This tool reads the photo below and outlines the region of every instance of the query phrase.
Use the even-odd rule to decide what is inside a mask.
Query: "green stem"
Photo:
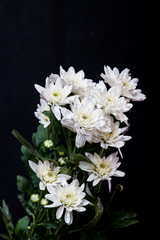
[[[112,193],[110,198],[109,199],[108,204],[106,208],[106,210],[108,210],[114,197],[117,192],[121,192],[123,190],[123,186],[121,184],[117,184],[115,187],[114,191]]]
[[[55,236],[58,238],[55,240],[59,240],[60,238],[60,234],[59,233],[62,228],[64,224],[64,220],[62,219],[57,230],[56,229]],[[61,232],[62,232],[62,231],[61,230]]]
[[[101,189],[102,181],[100,181],[95,187],[95,193],[96,195],[99,194],[99,193]]]
[[[32,236],[37,225],[38,220],[43,209],[40,210],[38,214],[38,212],[40,204],[41,198],[42,200],[43,191],[40,192],[40,197],[35,210],[33,221],[33,225],[30,235],[29,239],[31,239]]]
[[[102,159],[102,157],[104,152],[104,148],[101,148],[99,155]]]
[[[55,155],[57,160],[58,160],[58,156],[57,152],[55,148],[56,148],[56,144],[55,131],[55,117],[52,111],[51,112],[51,125],[50,123],[51,127],[51,131],[53,144],[53,149],[55,149]]]

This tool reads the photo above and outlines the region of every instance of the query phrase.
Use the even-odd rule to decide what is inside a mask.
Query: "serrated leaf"
[[[124,228],[134,224],[138,223],[137,216],[137,214],[131,210],[127,209],[121,209],[123,210],[115,211],[116,212],[111,211],[109,212],[108,210],[108,217],[106,227],[106,229],[104,225],[103,226],[103,227],[106,231],[111,230],[117,229],[120,228]]]
[[[19,191],[23,193],[27,193],[28,195],[32,193],[33,192],[33,188],[31,182],[27,179],[25,177],[21,176],[18,175],[17,178],[17,187]]]
[[[123,209],[120,211],[116,212],[114,217],[115,219],[116,220],[112,223],[114,226],[114,228],[122,228],[127,227],[134,224],[138,223],[138,222],[137,218],[136,220],[137,214],[131,210]]]
[[[30,219],[28,218],[30,217],[26,216],[22,218],[17,222],[15,229],[15,234],[17,238],[21,240],[25,238],[23,237],[27,235],[27,228],[29,224]]]
[[[35,133],[33,133],[32,138],[33,143],[36,148],[40,146],[39,145],[43,144],[43,143],[47,138],[48,130],[46,127],[45,129],[43,125],[39,125],[37,128],[37,132]]]

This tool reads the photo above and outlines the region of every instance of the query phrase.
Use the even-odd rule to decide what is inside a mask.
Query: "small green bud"
[[[44,146],[47,148],[49,148],[53,147],[53,141],[51,140],[45,140],[44,142]]]
[[[40,198],[39,195],[40,194],[32,194],[30,198],[31,201],[34,202],[38,202]]]
[[[58,161],[60,164],[60,165],[64,165],[66,163],[63,158],[59,158]]]
[[[59,151],[59,155],[62,156],[64,156],[65,153],[61,151]]]
[[[46,198],[42,198],[40,202],[41,205],[44,206],[48,204],[48,200]]]

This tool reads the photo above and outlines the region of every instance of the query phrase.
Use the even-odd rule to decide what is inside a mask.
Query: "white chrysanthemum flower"
[[[59,121],[61,117],[60,110],[60,106],[68,103],[69,97],[68,97],[70,94],[72,90],[72,86],[65,85],[65,81],[60,78],[53,78],[53,81],[51,81],[51,78],[47,78],[46,80],[46,84],[45,88],[40,86],[40,85],[35,84],[35,86],[36,90],[40,93],[41,97],[50,105],[51,105],[51,108],[55,116]]]
[[[121,91],[121,95],[130,99],[133,101],[142,101],[147,97],[143,94],[142,94],[140,89],[136,89],[138,81],[138,79],[136,78],[131,79],[131,77],[129,73],[130,70],[126,68],[120,73],[118,69],[116,67],[112,69],[108,66],[104,66],[104,70],[105,74],[102,73],[101,75],[105,82],[108,83],[112,88],[112,86],[116,86],[120,87]]]
[[[113,176],[122,177],[126,174],[124,172],[117,170],[121,163],[117,161],[120,159],[117,157],[117,153],[119,152],[116,152],[106,157],[101,158],[98,154],[94,153],[94,155],[93,155],[89,153],[85,153],[85,155],[89,158],[92,163],[84,162],[86,161],[81,161],[79,165],[80,169],[81,169],[90,173],[89,177],[88,177],[87,181],[93,181],[93,186],[97,185],[101,180],[108,180],[109,188],[109,192],[111,189],[111,177]]]
[[[74,101],[70,106],[71,107],[71,111],[65,108],[62,108],[61,110],[63,117],[61,121],[62,125],[66,127],[72,131],[77,133],[76,138],[76,145],[78,148],[84,146],[86,141],[91,142],[89,143],[93,142],[93,134],[95,134],[95,131],[98,130],[107,132],[111,131],[110,130],[109,126],[107,129],[106,124],[107,118],[105,117],[102,109],[97,109],[96,106],[96,101],[95,99],[86,97],[81,100],[81,102],[77,97]]]
[[[127,130],[128,129],[128,125],[127,127],[120,128],[120,124],[117,120],[117,122],[114,122],[113,118],[111,117],[109,118],[108,119],[108,124],[111,130],[112,131],[105,133],[107,132],[98,131],[98,133],[96,137],[100,139],[99,140],[101,143],[101,147],[105,149],[106,149],[110,146],[111,147],[119,148],[118,149],[124,146],[125,142],[131,139],[131,136],[123,135]]]
[[[65,71],[60,65],[60,77],[65,80],[66,84],[68,85],[72,85],[72,92],[75,94],[84,95],[87,91],[88,89],[94,85],[93,81],[90,79],[86,79],[84,73],[84,71],[82,70],[76,73],[74,68],[72,67],[69,68],[68,71]]]
[[[39,186],[40,190],[45,190],[46,185],[47,186],[51,186],[55,187],[58,184],[60,184],[67,180],[71,178],[71,176],[64,174],[60,174],[60,167],[57,167],[53,166],[53,163],[46,160],[43,162],[39,160],[37,164],[30,160],[29,161],[29,165],[34,172],[35,172],[37,176],[40,180]]]
[[[41,125],[42,123],[45,129],[50,123],[50,121],[49,117],[48,117],[42,112],[46,111],[50,111],[50,108],[45,100],[41,99],[40,100],[40,104],[37,105],[37,111],[34,113],[37,118],[39,119],[39,122]]]
[[[121,97],[121,90],[118,86],[114,86],[107,90],[107,88],[103,81],[100,81],[97,85],[96,87],[97,89],[95,96],[98,106],[102,108],[104,110],[105,114],[113,114],[116,119],[122,122],[128,123],[127,122],[128,118],[127,117],[124,113],[129,111],[132,107],[133,105],[127,101],[124,97]]]
[[[82,212],[86,210],[85,206],[90,203],[89,202],[89,201],[83,198],[87,195],[85,194],[87,193],[83,192],[85,186],[84,183],[80,186],[79,185],[79,181],[76,179],[74,179],[69,185],[67,182],[63,182],[61,185],[57,185],[56,188],[51,187],[47,187],[49,194],[46,194],[45,197],[46,198],[54,203],[51,204],[44,207],[52,208],[57,207],[58,207],[56,214],[56,218],[59,219],[62,217],[64,211],[65,209],[64,219],[67,224],[72,224],[73,220],[73,215],[72,211],[74,210],[75,211]]]

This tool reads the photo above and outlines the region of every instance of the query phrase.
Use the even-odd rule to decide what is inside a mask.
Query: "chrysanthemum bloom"
[[[109,190],[110,192],[111,188],[111,177],[113,176],[122,177],[126,174],[124,172],[117,170],[121,163],[117,161],[120,159],[117,156],[118,151],[106,157],[108,158],[104,157],[101,158],[98,154],[94,153],[94,155],[93,155],[89,153],[85,153],[85,155],[89,158],[92,163],[89,163],[84,161],[80,161],[79,167],[83,170],[89,172],[90,174],[87,180],[88,181],[90,182],[93,181],[93,186],[97,185],[101,180],[108,180]]]
[[[50,111],[50,108],[47,103],[44,99],[40,99],[40,104],[37,105],[37,109],[35,113],[34,113],[37,118],[39,119],[39,122],[41,125],[42,123],[45,129],[50,123],[50,121],[49,117],[48,117],[42,112],[46,111]]]
[[[56,167],[52,165],[54,164],[52,163],[47,160],[46,160],[43,162],[39,160],[37,164],[30,160],[29,161],[29,165],[34,172],[35,172],[37,176],[40,180],[39,186],[40,190],[45,190],[45,187],[48,186],[55,186],[58,184],[60,184],[67,180],[71,178],[71,176],[64,174],[60,174],[60,167]]]
[[[72,131],[77,133],[76,138],[76,145],[78,148],[84,146],[86,141],[87,141],[91,143],[93,142],[93,135],[94,131],[98,130],[106,132],[107,132],[111,131],[110,130],[109,126],[107,129],[106,125],[107,119],[104,115],[103,110],[96,107],[96,100],[92,98],[85,97],[80,101],[77,97],[74,101],[70,106],[71,107],[71,111],[65,108],[62,108],[61,110],[63,117],[61,121],[62,125],[71,130]]]
[[[129,100],[124,97],[121,96],[121,90],[118,86],[114,86],[110,88],[107,91],[107,88],[104,82],[102,81],[100,81],[96,86],[95,93],[95,97],[98,105],[101,109],[102,108],[106,115],[109,114],[113,114],[116,119],[122,122],[126,122],[126,124],[128,119],[127,117],[124,113],[128,112],[132,107],[133,106],[130,102],[129,104]],[[93,95],[94,93],[94,92],[92,93]]]
[[[114,66],[113,70],[108,66],[104,66],[104,70],[105,74],[102,73],[101,75],[105,82],[108,83],[111,87],[114,86],[118,86],[121,90],[121,95],[124,96],[133,101],[142,101],[147,97],[143,94],[142,94],[140,89],[136,89],[138,81],[138,79],[136,78],[131,79],[131,77],[129,73],[129,69],[125,69],[120,73],[118,69],[115,67]]]
[[[85,186],[83,183],[80,187],[79,185],[79,181],[76,179],[75,179],[69,184],[64,181],[61,185],[57,185],[54,189],[54,187],[47,187],[49,194],[46,194],[45,197],[46,198],[54,203],[51,204],[44,207],[52,208],[57,207],[58,207],[56,214],[56,218],[59,219],[62,217],[64,211],[65,209],[64,219],[67,224],[71,224],[73,221],[73,212],[71,211],[75,211],[82,212],[86,210],[85,206],[90,203],[89,202],[89,201],[83,198],[87,195],[85,194],[87,193],[83,192]]]
[[[112,131],[105,133],[107,132],[100,132],[100,130],[97,134],[97,137],[101,143],[102,144],[100,144],[102,148],[106,149],[110,146],[111,147],[119,148],[118,149],[124,146],[125,142],[131,139],[131,136],[125,135],[123,134],[127,131],[128,127],[128,126],[121,128],[120,127],[120,122],[116,121],[115,123],[112,117],[111,117],[109,118],[108,119],[108,124],[111,130]]]
[[[60,110],[60,106],[68,103],[68,97],[70,94],[72,90],[72,86],[65,85],[65,81],[60,78],[58,78],[55,80],[55,84],[53,81],[49,81],[48,77],[47,79],[45,88],[40,86],[40,85],[35,84],[35,85],[36,90],[40,93],[41,97],[50,105],[51,105],[51,108],[55,116],[59,121],[61,117]]]
[[[94,85],[95,85],[91,79],[87,79],[86,80],[85,75],[83,70],[81,70],[76,73],[74,68],[72,67],[69,68],[68,71],[65,71],[60,65],[60,77],[65,81],[67,85],[72,85],[72,91],[74,94],[83,95],[88,91],[88,89]]]

